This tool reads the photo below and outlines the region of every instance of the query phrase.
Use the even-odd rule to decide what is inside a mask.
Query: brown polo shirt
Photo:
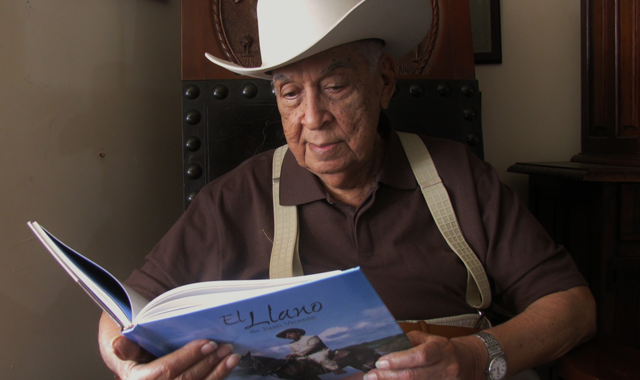
[[[285,155],[281,180],[281,203],[298,206],[300,232],[299,249],[305,274],[360,266],[391,311],[397,319],[425,319],[475,312],[465,302],[467,274],[463,264],[445,242],[433,220],[396,134],[391,132],[381,169],[367,199],[357,208],[336,202],[327,194],[318,178],[298,165],[290,151]],[[150,299],[171,288],[193,282],[228,279],[267,278],[273,235],[273,218],[271,176],[273,150],[250,159],[231,172],[208,184],[199,194],[188,209],[148,256],[144,267],[134,272],[127,283]],[[462,230],[469,244],[485,267],[492,286],[493,300],[504,308],[517,313],[542,296],[586,283],[575,267],[568,253],[560,246],[556,245],[510,189],[500,182],[494,169],[476,157],[462,144],[440,139],[424,138],[451,199]]]

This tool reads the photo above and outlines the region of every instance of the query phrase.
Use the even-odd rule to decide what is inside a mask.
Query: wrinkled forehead
[[[273,70],[271,74],[273,75],[272,81],[273,83],[291,80],[295,77],[310,74],[317,77],[329,75],[341,69],[345,69],[354,73],[360,70],[366,70],[368,66],[367,61],[362,57],[359,41],[335,47],[316,54],[307,58]]]

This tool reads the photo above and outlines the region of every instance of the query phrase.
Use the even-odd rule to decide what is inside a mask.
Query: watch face
[[[505,358],[501,356],[493,358],[489,366],[488,373],[491,380],[500,380],[505,378],[507,370],[507,364]]]

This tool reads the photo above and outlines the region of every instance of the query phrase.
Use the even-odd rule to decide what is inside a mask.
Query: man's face
[[[346,178],[367,170],[374,164],[381,145],[381,138],[376,132],[381,109],[386,108],[393,92],[395,80],[395,67],[391,57],[385,56],[376,70],[372,69],[357,47],[357,42],[336,47],[274,71],[274,86],[287,142],[299,165],[313,172],[329,185],[338,185]]]
[[[300,333],[296,332],[287,332],[285,335],[286,338],[289,339],[296,341],[300,339],[301,335]]]

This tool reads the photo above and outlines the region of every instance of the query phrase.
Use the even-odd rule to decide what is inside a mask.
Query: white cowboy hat
[[[418,45],[427,34],[430,27],[432,15],[430,0],[258,0],[257,12],[260,47],[262,62],[261,67],[247,68],[205,53],[205,56],[214,63],[238,74],[271,80],[270,71],[308,57],[328,49],[347,43],[365,39],[376,38],[385,41],[385,51],[398,59]]]

